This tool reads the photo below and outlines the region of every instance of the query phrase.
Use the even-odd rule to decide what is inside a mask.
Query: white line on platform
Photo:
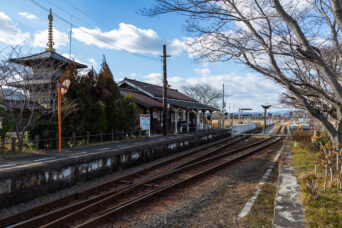
[[[43,164],[39,162],[35,162],[37,163],[32,163],[24,165],[21,165],[13,167],[7,167],[2,170],[8,170],[22,168],[28,167],[40,164]]]
[[[54,159],[57,157],[47,157],[49,158],[44,158],[33,160],[36,162],[44,161]]]
[[[259,183],[256,188],[256,190],[251,198],[250,197],[244,206],[244,207],[238,216],[240,218],[242,218],[248,215],[260,192],[262,187],[269,176],[271,172],[279,158],[282,150],[284,148],[281,148],[278,152],[272,163],[267,170]]]
[[[15,164],[6,164],[4,165],[0,165],[0,168],[12,166],[17,165]]]
[[[78,152],[80,153],[76,153],[72,154],[72,156],[84,154],[89,153],[87,152]]]
[[[101,148],[97,150],[100,150],[98,151],[108,150],[111,148]]]

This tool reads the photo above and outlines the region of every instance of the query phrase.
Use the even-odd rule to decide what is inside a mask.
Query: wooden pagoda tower
[[[10,59],[10,62],[19,64],[28,67],[32,68],[32,73],[27,76],[21,81],[7,84],[8,86],[12,86],[24,90],[29,91],[30,96],[31,100],[39,100],[39,103],[48,108],[52,104],[51,98],[56,96],[56,84],[62,76],[68,66],[78,69],[87,68],[85,64],[78,63],[61,55],[57,53],[53,47],[54,44],[53,39],[53,17],[50,8],[50,13],[48,16],[49,21],[48,36],[48,41],[47,46],[48,46],[44,52],[22,58],[18,58]]]

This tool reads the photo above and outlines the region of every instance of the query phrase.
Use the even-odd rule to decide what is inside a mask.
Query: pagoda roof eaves
[[[77,69],[83,68],[87,68],[87,65],[76,62],[65,57],[53,51],[46,51],[40,53],[25,57],[19,58],[10,59],[9,61],[15,63],[24,65],[29,66],[31,66],[31,63],[36,61],[39,60],[44,60],[51,59],[57,61],[62,62],[66,64],[76,64],[74,65],[78,68]]]

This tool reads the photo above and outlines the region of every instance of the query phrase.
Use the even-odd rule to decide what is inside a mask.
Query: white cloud
[[[162,83],[162,77],[161,73],[151,73],[142,77],[144,78],[143,81],[145,82],[157,85],[161,85]]]
[[[28,19],[33,20],[38,19],[37,16],[36,16],[33,14],[26,12],[18,12],[18,16],[19,15]]]
[[[60,55],[64,56],[66,58],[70,59],[76,62],[83,64],[88,65],[88,64],[81,60],[77,58],[76,58],[72,53],[70,57],[70,54],[65,53]]]
[[[96,68],[98,64],[97,63],[94,58],[90,58],[87,60],[91,63],[89,64],[94,67],[95,68]]]
[[[182,53],[183,51],[187,49],[186,44],[184,42],[177,39],[174,39],[169,45],[168,47],[169,51],[172,55],[178,55]]]
[[[226,96],[231,95],[225,99],[230,108],[235,111],[239,108],[247,107],[251,108],[255,111],[261,111],[262,109],[259,105],[266,104],[275,104],[279,103],[279,94],[285,90],[271,81],[255,74],[249,73],[243,75],[235,73],[225,74],[214,74],[207,68],[197,68],[193,70],[198,74],[192,77],[186,78],[178,76],[174,76],[168,77],[168,81],[172,88],[180,90],[182,86],[192,86],[200,84],[208,84],[219,90],[222,90],[222,83],[225,83],[225,92]],[[157,73],[152,73],[143,77],[143,81],[154,84],[161,85],[161,74]]]
[[[54,28],[53,30],[53,34],[54,48],[58,48],[58,47],[67,45],[69,42],[68,35]],[[48,37],[48,29],[41,31],[34,34],[34,39],[32,43],[33,46],[36,47],[47,47]]]
[[[27,40],[30,36],[30,33],[25,33],[20,30],[13,22],[10,17],[8,17],[5,13],[1,12],[0,13],[0,42],[2,42],[11,45],[22,45],[26,39]]]
[[[94,29],[84,28],[86,27],[73,28],[73,38],[74,38],[88,45],[95,45],[101,48],[105,48],[119,50],[123,50],[132,53],[152,54],[157,55],[161,54],[162,49],[162,45],[165,41],[161,38],[158,35],[154,30],[150,29],[142,29],[130,24],[120,23],[118,29],[114,29],[110,31],[105,32],[98,28]],[[174,41],[169,42],[169,53],[176,55],[180,54],[184,49],[185,46],[183,42],[177,39],[172,40]]]

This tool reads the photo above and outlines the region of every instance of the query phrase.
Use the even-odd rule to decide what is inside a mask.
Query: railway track
[[[234,137],[223,139],[201,146],[189,150],[189,152],[152,166],[114,179],[98,186],[90,188],[85,190],[51,202],[4,219],[0,221],[0,227],[12,226],[15,227],[25,227],[29,226],[34,227],[39,224],[32,221],[34,221],[43,214],[47,215],[53,211],[57,212],[60,208],[65,207],[66,203],[73,206],[64,211],[72,211],[77,209],[84,204],[79,204],[79,200],[89,199],[88,203],[101,199],[101,197],[96,197],[100,191],[102,193],[102,197],[106,197],[106,193],[111,194],[115,192],[121,191],[133,184],[158,174],[190,163],[195,159],[199,160],[207,156],[211,156],[223,149],[228,147],[233,149],[242,146],[249,137],[250,136],[234,136]],[[258,129],[250,133],[254,133],[261,130]],[[56,214],[63,214],[60,212]]]
[[[176,167],[174,163],[172,168],[163,172],[155,173],[152,176],[143,178],[120,188],[112,189],[105,191],[98,191],[96,196],[75,203],[65,207],[54,210],[15,224],[9,227],[59,227],[64,226],[75,227],[80,223],[79,227],[91,227],[100,224],[112,215],[169,189],[196,178],[240,159],[258,151],[280,140],[280,137],[272,137],[259,140],[253,142],[248,145],[222,152],[223,146],[221,144],[215,148],[211,148],[209,152],[193,157],[190,161],[184,162]],[[240,141],[242,137],[235,137],[235,140]]]
[[[102,202],[100,202],[58,220],[50,223],[45,227],[57,227],[62,224],[72,227],[95,227],[105,223],[118,213],[126,209],[134,206],[159,194],[181,185],[189,181],[194,180],[200,177],[234,162],[248,156],[269,146],[277,142],[282,138],[278,137],[271,137],[273,138],[263,140],[260,142],[254,143],[254,146],[246,146],[245,148],[237,149],[216,155],[170,171],[162,175],[142,183],[135,187],[124,192],[116,194]],[[149,189],[150,186],[158,186],[154,189]],[[88,217],[83,217],[83,213],[88,214]]]

